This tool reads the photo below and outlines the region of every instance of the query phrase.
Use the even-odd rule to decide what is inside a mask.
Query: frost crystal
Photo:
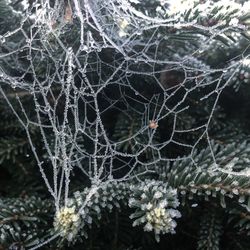
[[[246,30],[242,17],[250,8],[250,2],[226,0],[219,1],[179,0],[102,0],[45,1],[37,0],[32,4],[28,4],[26,12],[20,13],[20,19],[7,31],[0,35],[0,43],[5,48],[0,55],[2,62],[0,66],[1,95],[6,101],[25,130],[40,172],[57,210],[54,225],[61,235],[72,241],[81,226],[92,223],[90,212],[94,210],[98,219],[102,208],[119,207],[119,202],[125,200],[127,189],[118,183],[139,179],[143,176],[152,173],[155,167],[161,164],[171,164],[184,157],[193,160],[193,153],[201,142],[205,141],[210,145],[209,129],[216,106],[223,89],[234,81],[239,85],[250,81],[250,64],[247,56],[241,61],[242,57],[236,54],[225,65],[208,63],[209,53],[216,57],[221,48],[224,54],[224,43],[231,45],[240,43],[238,35]],[[162,233],[173,232],[176,225],[174,218],[178,218],[180,214],[176,209],[179,204],[176,191],[159,181],[151,180],[140,183],[133,188],[129,205],[137,211],[132,216],[135,225],[143,225],[145,230],[154,231],[157,237]],[[68,204],[71,187],[78,174],[93,186],[85,190],[86,186],[79,187],[80,195],[76,194],[75,204]],[[206,105],[206,100],[210,101],[206,118],[200,122],[187,119],[193,112],[192,108]],[[40,155],[35,146],[33,129],[40,132],[46,156]],[[219,169],[213,149],[209,148],[214,160],[211,169]],[[196,136],[191,140],[184,140],[187,135]],[[18,48],[11,43],[18,40]],[[26,97],[30,97],[29,105],[25,102]],[[177,148],[173,154],[167,150]],[[112,186],[117,181],[117,188]],[[146,89],[150,86],[153,91]]]

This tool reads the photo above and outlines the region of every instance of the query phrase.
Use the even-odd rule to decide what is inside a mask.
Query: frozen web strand
[[[60,131],[54,128],[56,117],[50,117],[50,120],[54,122],[50,124],[57,133],[57,135],[62,138],[55,140],[60,142],[61,151],[63,160],[63,169],[61,175],[66,180],[60,183],[65,183],[65,202],[66,204],[69,190],[70,174],[71,170],[69,157],[66,151],[66,136],[70,137],[72,140],[73,134],[67,134],[66,127],[68,111],[68,107],[70,102],[70,90],[74,85],[72,76],[73,72],[72,67],[73,53],[71,47],[67,50],[65,45],[60,43],[63,49],[66,49],[66,53],[68,58],[68,71],[66,85],[63,89],[65,96],[64,120]],[[84,46],[84,48],[95,49],[95,41],[88,41],[88,44],[84,45],[84,23],[86,22],[97,28],[105,44],[109,43],[113,47],[124,55],[126,61],[134,60],[124,53],[124,48],[117,45],[114,38],[107,35],[101,23],[97,19],[96,13],[100,7],[98,1],[84,1],[84,3],[74,0],[74,8],[81,25],[80,34],[80,47]],[[118,1],[116,6],[112,1],[107,1],[105,7],[108,12],[112,10],[118,15],[118,28],[124,29],[130,24],[127,22],[137,22],[136,29],[144,29],[144,27],[139,27],[141,22],[144,25],[150,23],[157,27],[164,26],[172,21],[172,20],[149,17],[132,7],[129,1]],[[91,87],[91,94],[94,98],[97,117],[95,131],[95,136],[93,139],[95,146],[95,152],[93,157],[94,171],[94,178],[95,182],[98,182],[98,178],[101,176],[102,170],[98,169],[97,157],[98,147],[98,138],[100,133],[103,133],[107,144],[106,147],[114,154],[127,156],[121,152],[117,152],[114,146],[107,136],[102,124],[100,116],[100,112],[96,101],[95,90]],[[45,1],[41,3],[42,8],[38,10],[39,22],[42,24],[47,24],[46,14],[54,11],[57,15],[60,10],[60,5],[58,1],[55,5],[59,9],[54,9],[50,7],[49,1]],[[157,119],[155,120],[159,121],[173,112],[176,112],[176,110],[186,98],[186,96],[184,96],[182,101],[178,102],[175,107],[168,111],[170,112],[162,115],[164,107],[156,115]],[[62,189],[63,186],[57,187],[57,167],[55,166],[54,181],[54,193],[57,194],[57,203],[59,202]],[[161,62],[157,59],[153,60],[149,58],[148,62]],[[51,109],[44,94],[44,99],[48,106],[47,109]],[[154,135],[154,131],[149,140],[150,144]],[[48,152],[51,157],[58,157],[58,152],[55,156]],[[42,129],[43,125],[41,119],[38,119]],[[43,137],[46,145],[48,144],[46,141],[46,134]],[[141,149],[141,153],[148,146],[146,144],[145,147]],[[93,23],[89,21],[89,17],[93,18]],[[38,89],[44,87],[38,83]],[[167,97],[162,106],[163,107],[169,97]],[[36,103],[39,110],[40,108],[39,103]],[[53,110],[49,110],[49,117]],[[135,157],[140,155],[139,151],[135,156]],[[108,85],[108,80],[103,85]],[[47,151],[50,151],[49,146],[47,146]],[[171,64],[171,62],[165,61],[164,62]],[[146,125],[141,129],[145,129],[147,125]],[[86,86],[90,87],[89,82]],[[174,127],[172,133],[174,136]],[[73,9],[73,5],[69,8]],[[123,24],[119,24],[122,20]],[[183,23],[183,25],[191,25],[187,24]],[[178,61],[174,63],[178,65]],[[45,92],[41,89],[41,93]],[[38,27],[41,24],[37,23]],[[87,38],[92,38],[92,35]],[[81,125],[76,126],[81,128]],[[126,23],[123,22],[128,19]],[[172,24],[174,28],[176,25]],[[212,111],[211,113],[210,119],[212,116]],[[133,155],[126,155],[130,157]],[[36,75],[35,71],[32,72]],[[137,21],[140,19],[140,23]],[[38,111],[38,117],[40,114]],[[99,88],[97,91],[100,92]],[[172,141],[171,139],[168,143]],[[126,139],[130,140],[131,138]]]
[[[87,177],[91,184],[90,191],[77,214],[81,214],[85,206],[99,187],[115,180],[120,181],[135,179],[140,179],[140,175],[153,170],[149,167],[182,159],[185,157],[190,158],[202,139],[206,138],[216,167],[216,158],[213,153],[208,131],[219,97],[236,72],[231,64],[220,69],[212,69],[195,58],[208,49],[204,44],[212,43],[216,36],[221,35],[229,31],[231,27],[221,29],[223,22],[208,27],[192,21],[186,23],[178,14],[165,18],[157,14],[153,17],[133,3],[140,5],[143,1],[113,0],[102,1],[86,0],[58,1],[52,6],[49,0],[41,1],[37,0],[23,18],[23,22],[20,27],[4,35],[4,39],[10,39],[21,32],[23,39],[23,47],[28,54],[28,67],[22,77],[15,77],[0,68],[0,79],[14,90],[21,90],[32,96],[35,108],[36,119],[29,117],[29,113],[21,102],[22,98],[17,97],[22,114],[17,113],[3,87],[0,87],[1,93],[11,107],[14,113],[25,128],[44,181],[55,202],[57,213],[63,206],[67,207],[70,191],[70,182],[75,170],[80,169],[83,176]],[[189,48],[188,54],[181,51],[182,55],[175,55],[170,58],[159,52],[162,46],[168,46],[168,42],[159,31],[169,28],[177,31],[186,28],[195,28],[200,31],[206,32],[208,37],[199,36],[199,47]],[[210,93],[205,93],[197,100],[198,104],[211,97],[215,96],[209,115],[204,124],[194,127],[177,128],[177,122],[191,107],[185,103],[193,92],[202,92],[208,85],[211,89]],[[107,131],[103,117],[111,109],[121,112],[128,120],[133,121],[133,111],[139,118],[137,130],[128,133],[127,137],[114,140]],[[43,160],[37,154],[29,129],[31,125],[39,128],[49,160],[52,166],[53,178],[49,182]],[[163,92],[147,97],[134,84],[131,75],[148,78]],[[156,142],[158,126],[165,119],[172,119],[170,136],[166,141]],[[182,148],[191,153],[187,156],[167,157],[161,152],[170,145]],[[201,131],[193,144],[176,140],[176,135],[191,133],[195,131]],[[64,36],[69,30],[67,24],[78,28],[77,41],[68,43]],[[181,71],[183,75],[182,79],[172,79],[177,83],[170,86],[164,83],[164,77],[176,71]],[[108,50],[120,56],[112,57],[113,62],[106,62],[98,55]],[[116,87],[120,97],[115,101],[104,92],[111,87]],[[79,141],[81,136],[90,141],[92,151],[83,147]],[[150,161],[144,162],[140,157],[147,151],[154,152]],[[17,55],[19,50],[0,54],[0,59],[4,59]],[[119,147],[126,143],[133,145],[131,152],[125,152]],[[100,104],[100,97],[110,104],[103,109]],[[231,75],[226,82],[222,82],[223,77],[229,70]],[[34,23],[27,29],[22,25],[28,20]],[[38,68],[42,65],[45,72],[42,78],[39,74]],[[174,101],[180,90],[185,92],[178,101]],[[46,60],[38,63],[36,55],[42,55]],[[33,82],[28,82],[24,75],[32,74]],[[115,178],[115,173],[124,169],[124,175]],[[185,87],[191,80],[197,83],[189,87]],[[210,77],[215,73],[219,74],[217,80]],[[119,102],[123,104],[123,110],[115,104]],[[144,168],[141,173],[137,171],[138,167]],[[144,140],[138,140],[142,134]],[[119,167],[114,166],[119,160]],[[163,7],[165,1],[160,1]],[[49,136],[53,136],[52,143]],[[108,73],[102,71],[106,68]],[[163,75],[163,80],[158,76]]]
[[[63,161],[63,173],[61,174],[65,179],[65,202],[66,204],[69,190],[70,174],[71,170],[69,158],[66,151],[66,138],[67,136],[72,139],[73,133],[67,135],[66,127],[70,98],[71,98],[70,93],[73,85],[75,87],[73,82],[73,53],[72,48],[66,49],[66,46],[60,40],[60,44],[66,52],[68,60],[68,70],[66,83],[63,87],[62,91],[64,91],[65,97],[64,117],[62,126],[60,131],[54,128],[56,125],[56,117],[51,117],[52,111],[45,96],[42,84],[38,82],[35,87],[39,87],[36,91],[38,93],[40,89],[46,103],[51,122],[53,128],[61,138],[57,140],[60,144]],[[116,37],[111,37],[105,33],[105,24],[101,23],[106,21],[101,17],[97,17],[95,13],[98,13],[101,2],[95,1],[87,1],[81,2],[74,0],[74,6],[70,6],[73,12],[75,10],[76,15],[79,20],[81,26],[80,31],[80,46],[92,50],[96,49],[94,39],[85,44],[84,33],[84,26],[85,22],[96,28],[103,39],[104,45],[108,44],[119,52],[125,56],[125,60],[129,61],[134,59],[129,57],[125,51],[126,47],[124,48],[117,45]],[[116,6],[113,1],[107,1],[104,8],[107,12],[114,11],[117,16],[117,27],[120,29],[126,29],[128,25],[135,23],[134,27],[141,30],[146,29],[144,24],[149,24],[160,27],[167,24],[171,26],[175,27],[175,24],[171,24],[172,19],[163,19],[150,17],[132,7],[130,1],[118,1]],[[95,134],[93,139],[95,146],[95,152],[93,157],[94,171],[94,178],[96,183],[101,175],[102,171],[98,170],[97,155],[99,144],[98,145],[99,134],[103,133],[106,143],[107,150],[119,155],[121,153],[116,151],[115,147],[109,139],[103,127],[101,120],[97,102],[97,97],[96,93],[101,91],[102,86],[98,86],[99,89],[95,90],[90,85],[87,79],[86,83],[87,87],[91,88],[91,94],[94,100],[97,117],[96,121]],[[38,27],[43,24],[47,25],[47,15],[53,17],[53,10],[54,12],[54,16],[59,14],[61,7],[58,1],[55,5],[59,9],[54,9],[50,6],[49,1],[43,1],[40,6],[42,7],[37,12],[38,20],[37,25]],[[166,101],[171,97],[166,97],[161,108],[156,115],[158,121],[172,113],[185,101],[187,95],[185,95],[181,101],[177,103],[175,107],[169,110],[169,113],[163,114]],[[55,166],[54,188],[54,192],[61,194],[62,187],[57,188],[57,177],[56,168]],[[140,59],[141,61],[153,63],[163,62],[158,59],[153,60],[149,58],[147,59]],[[48,152],[50,157],[58,157],[58,152],[55,156]],[[108,86],[108,80],[104,81],[103,86]],[[40,104],[36,102],[37,109],[41,110]],[[10,36],[19,31],[19,29],[10,33]],[[42,129],[43,125],[39,117],[39,123]],[[48,144],[46,141],[46,134],[43,137],[46,145]],[[149,140],[151,142],[154,135],[154,131]],[[92,35],[88,35],[88,39],[93,39]],[[174,63],[177,65],[183,63],[178,61]],[[60,195],[57,194],[57,200],[60,201]],[[204,29],[204,27],[194,25],[199,28]],[[174,62],[165,61],[164,62],[170,64]],[[49,146],[46,146],[47,151],[50,151]],[[144,56],[144,54],[138,54],[138,56]],[[149,145],[145,145],[142,151]],[[91,16],[93,22],[89,21]],[[140,155],[139,151],[135,156]],[[214,37],[215,32],[211,32]],[[36,74],[35,69],[32,74]],[[146,129],[146,125],[141,129]],[[60,39],[57,35],[56,40]],[[30,47],[32,43],[31,40],[29,45]],[[36,4],[40,4],[38,0]],[[183,23],[183,25],[191,25]],[[142,27],[138,26],[142,23]],[[40,112],[38,112],[38,116],[40,116]],[[77,127],[81,127],[81,125],[77,125]],[[174,127],[173,129],[173,136],[174,134]],[[216,29],[217,25],[213,28]],[[213,112],[211,112],[211,118]]]

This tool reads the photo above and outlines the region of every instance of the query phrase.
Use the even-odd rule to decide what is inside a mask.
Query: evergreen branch
[[[177,188],[180,193],[185,196],[189,194],[191,198],[194,194],[203,195],[208,198],[210,196],[215,197],[219,196],[222,207],[226,206],[224,198],[225,196],[231,198],[238,198],[240,203],[243,203],[250,194],[250,181],[248,176],[249,146],[245,141],[242,143],[233,143],[225,145],[221,145],[213,143],[212,145],[219,169],[215,169],[213,157],[209,148],[205,149],[200,152],[196,151],[193,156],[193,160],[189,159],[186,159],[174,162],[172,168],[167,176],[167,179],[169,186]]]
[[[197,250],[218,250],[220,249],[219,244],[220,246],[220,238],[222,234],[222,220],[220,215],[217,210],[218,209],[212,208],[204,210],[204,214],[203,212],[201,216],[200,229]]]
[[[9,198],[0,200],[0,239],[0,243],[4,247],[8,247],[16,245],[19,245],[23,247],[37,241],[41,237],[49,230],[49,222],[52,220],[51,215],[53,212],[53,207],[51,202],[46,200],[44,201],[38,198],[34,197],[27,197],[25,198]]]

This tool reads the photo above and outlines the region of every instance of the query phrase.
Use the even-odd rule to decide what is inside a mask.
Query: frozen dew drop
[[[83,51],[87,51],[88,49],[88,47],[86,45],[82,44],[80,46],[80,50]]]
[[[50,110],[50,107],[48,106],[46,106],[44,110],[47,112],[51,111]]]
[[[4,36],[0,36],[0,43],[3,44],[4,44],[6,40]]]

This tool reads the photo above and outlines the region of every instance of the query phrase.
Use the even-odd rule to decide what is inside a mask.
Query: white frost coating
[[[16,77],[0,66],[0,79],[17,93],[17,99],[22,113],[16,112],[8,99],[9,95],[0,85],[0,91],[24,127],[26,131],[41,174],[50,193],[54,199],[57,212],[56,223],[73,229],[73,236],[77,231],[77,219],[99,187],[109,182],[137,179],[160,164],[165,164],[184,158],[191,158],[201,140],[208,142],[214,161],[211,170],[250,176],[249,171],[234,173],[233,169],[235,161],[229,162],[225,169],[220,168],[213,153],[208,131],[219,97],[223,90],[239,72],[239,66],[250,67],[249,59],[240,57],[232,64],[224,65],[219,68],[213,68],[203,62],[203,54],[217,46],[224,46],[215,39],[219,36],[225,38],[228,33],[235,34],[239,33],[239,18],[250,9],[249,1],[242,6],[234,1],[206,1],[200,4],[190,0],[169,1],[160,0],[151,14],[144,6],[145,1],[133,0],[76,0],[68,1],[72,10],[72,22],[68,21],[69,17],[65,17],[65,8],[64,1],[56,1],[55,6],[50,6],[49,1],[36,0],[24,16],[23,21],[19,26],[5,34],[1,34],[1,44],[5,44],[16,35],[21,36],[20,50],[27,55],[27,67],[19,70],[24,75]],[[164,208],[168,205],[163,203],[155,205],[148,202],[144,205],[148,212],[146,216],[149,222],[146,226],[146,230],[162,230],[163,225],[168,224],[172,230],[175,226],[173,218],[180,215]],[[88,179],[91,184],[90,191],[78,212],[67,207],[72,179],[76,173]],[[208,98],[213,98],[213,104],[208,111],[208,116],[204,123],[198,125],[193,121],[185,121],[185,115],[193,105],[203,105]],[[124,136],[119,138],[110,134],[103,117],[113,110],[123,116],[119,118],[128,128]],[[37,153],[32,141],[32,134],[29,129],[33,126],[39,128],[48,157],[45,162],[42,156]],[[199,34],[193,39],[197,44],[193,47],[186,40],[176,49],[174,39],[183,30],[195,29]],[[163,120],[171,120],[170,136],[164,141],[158,139]],[[31,95],[33,100],[29,108],[35,111],[36,117],[30,117],[27,108],[21,103],[24,95]],[[1,51],[0,58],[16,62],[19,51],[11,50],[7,53]],[[177,136],[198,132],[193,144],[178,140]],[[217,22],[208,18],[216,7],[221,7],[219,14],[224,17]],[[175,156],[167,156],[168,147],[176,147],[181,153]],[[158,93],[144,93],[145,84],[152,84]],[[51,163],[53,176],[49,179],[46,167]],[[202,23],[192,19],[196,10]],[[191,8],[190,19],[185,21],[185,13]],[[155,191],[155,199],[160,199],[163,194]],[[227,20],[223,19],[234,9],[234,14]],[[193,100],[192,93],[199,93],[199,97]],[[243,76],[247,78],[250,74],[245,69]],[[178,76],[171,78],[172,72],[178,72]],[[118,171],[122,172],[123,176],[115,177]],[[129,144],[130,150],[124,151],[125,146]],[[117,96],[109,95],[115,89]],[[87,140],[90,145],[87,149],[84,144]],[[240,37],[235,35],[236,43]],[[136,76],[136,83],[131,76]],[[180,155],[185,151],[187,156]],[[164,224],[158,218],[163,218]],[[179,92],[184,93],[180,98]],[[74,34],[69,33],[74,30]]]
[[[81,30],[80,41],[82,46],[84,43],[84,26],[85,20],[84,22],[84,17],[81,11],[79,2],[77,1],[79,0],[74,0],[75,10],[76,8],[76,13],[80,20]]]
[[[170,15],[174,15],[178,13],[184,12],[188,9],[192,9],[197,1],[193,0],[178,0],[174,1],[168,0],[161,0],[160,2],[162,6],[167,5],[168,5],[168,14]]]

